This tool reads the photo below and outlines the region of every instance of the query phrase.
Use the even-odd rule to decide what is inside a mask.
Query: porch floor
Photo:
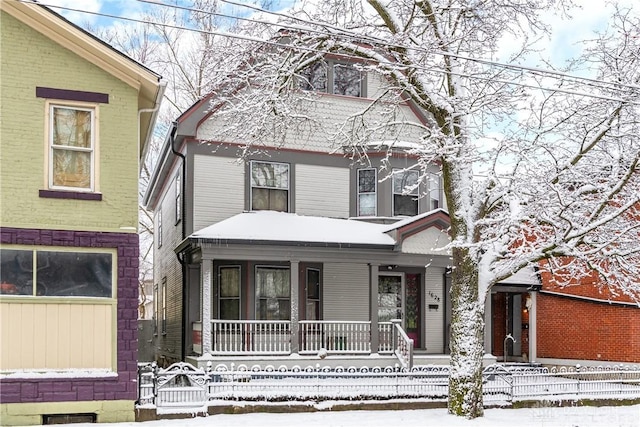
[[[345,368],[350,367],[360,368],[365,367],[372,368],[376,367],[401,366],[395,355],[387,354],[353,355],[331,355],[321,358],[316,355],[308,355],[290,354],[292,355],[272,356],[259,355],[253,356],[213,356],[209,355],[199,356],[187,356],[185,361],[205,370],[210,362],[213,369],[224,365],[229,370],[232,364],[236,369],[240,365],[245,365],[249,370],[256,366],[264,369],[268,366],[278,369],[283,366],[290,368],[297,366],[303,369],[309,367],[327,367],[332,368],[341,367]],[[413,367],[424,365],[448,365],[451,357],[447,354],[428,354],[415,349],[413,357]],[[485,367],[497,362],[497,358],[490,354],[485,354],[482,362]]]

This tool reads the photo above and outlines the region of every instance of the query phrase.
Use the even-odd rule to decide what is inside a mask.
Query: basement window
[[[97,423],[97,417],[95,413],[88,413],[84,414],[63,414],[43,415],[43,425],[56,425],[60,424],[81,423]]]

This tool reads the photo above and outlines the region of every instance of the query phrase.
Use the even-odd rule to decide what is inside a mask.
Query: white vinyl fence
[[[222,366],[205,370],[195,368],[185,363],[180,363],[163,370],[154,365],[141,365],[139,369],[139,405],[154,405],[160,410],[168,406],[173,410],[179,407],[182,398],[186,412],[203,405],[202,399],[215,400],[272,401],[347,399],[351,400],[416,398],[446,401],[448,392],[449,367],[445,365],[419,366],[409,370],[398,367],[368,368],[332,368],[316,366],[288,368],[284,367],[250,368],[244,365],[228,367]],[[543,367],[506,366],[497,364],[485,368],[483,376],[483,398],[486,405],[509,405],[513,402],[526,400],[631,399],[640,399],[640,368],[623,366],[590,368],[581,367],[554,369]]]

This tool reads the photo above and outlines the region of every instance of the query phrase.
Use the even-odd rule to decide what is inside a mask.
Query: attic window
[[[323,92],[347,96],[364,97],[364,82],[363,73],[352,64],[336,62],[332,60],[317,61],[300,72],[300,88],[303,90]]]

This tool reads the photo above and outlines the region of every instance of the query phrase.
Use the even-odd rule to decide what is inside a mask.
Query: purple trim
[[[50,190],[39,190],[39,197],[43,198],[66,199],[89,200],[102,201],[102,193],[89,193],[72,191]]]
[[[0,227],[0,243],[4,245],[13,244],[91,248],[117,248],[117,254],[117,349],[117,376],[109,377],[85,378],[0,378],[0,402],[5,403],[49,402],[106,400],[137,400],[137,354],[138,276],[139,237],[134,233],[114,233],[83,231],[28,229],[23,229]]]
[[[104,93],[89,92],[72,90],[43,87],[36,87],[36,97],[41,98],[58,99],[63,100],[80,101],[98,103],[109,103],[109,95]]]

